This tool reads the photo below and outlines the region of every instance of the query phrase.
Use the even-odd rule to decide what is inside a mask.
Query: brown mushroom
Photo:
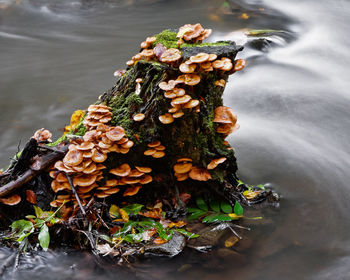
[[[187,95],[183,95],[185,96],[178,97],[173,99],[171,103],[171,105],[175,107],[174,105],[179,105],[184,104],[188,102],[192,99],[191,96]]]
[[[130,168],[129,164],[125,163],[116,168],[110,170],[109,173],[110,173],[117,176],[123,177],[128,176],[131,171],[131,166]]]
[[[140,179],[140,182],[139,183],[143,185],[146,184],[147,184],[153,181],[153,180],[152,176],[151,176],[147,174],[143,175]]]
[[[97,178],[97,175],[95,174],[85,174],[83,175],[75,176],[73,179],[73,185],[76,186],[86,187],[91,185],[96,182]]]
[[[204,53],[197,53],[199,54],[190,57],[190,61],[194,63],[202,63],[208,61],[210,56],[208,55],[210,54]]]
[[[197,64],[193,64],[184,63],[180,64],[179,69],[182,73],[191,73],[195,72],[197,66],[195,65]]]
[[[184,112],[180,111],[177,112],[172,115],[174,119],[175,118],[179,118],[183,116],[184,114]]]
[[[181,58],[181,54],[180,50],[179,50],[175,48],[171,48],[166,50],[165,50],[161,56],[160,59],[161,62],[169,63],[174,62],[180,59]]]
[[[127,64],[125,65],[130,66],[134,65],[135,61],[134,60],[130,60],[125,63]]]
[[[215,116],[213,122],[227,124],[232,124],[234,125],[237,121],[237,116],[235,112],[230,108],[226,106],[219,106],[214,110]]]
[[[168,91],[172,90],[178,83],[177,81],[173,80],[169,80],[168,82],[162,81],[164,82],[159,83],[159,87],[163,90]]]
[[[48,141],[46,142],[51,142],[52,133],[48,130],[44,128],[40,128],[42,129],[37,130],[34,134],[32,138],[33,138],[39,142]]]
[[[181,158],[176,161],[178,162],[192,162],[192,159],[190,158]]]
[[[227,82],[223,79],[222,79],[215,81],[214,85],[222,87],[225,87],[226,83]]]
[[[123,195],[124,196],[132,196],[136,194],[137,194],[141,187],[142,186],[135,186],[131,187],[128,187],[125,191]]]
[[[198,101],[200,100],[192,99],[191,100],[183,105],[183,108],[187,109],[191,109],[199,105],[200,102]]]
[[[133,116],[134,121],[142,121],[145,117],[145,115],[141,113],[139,113]]]
[[[138,170],[138,169],[135,169],[131,170],[131,171],[128,176],[129,177],[137,178],[143,176],[145,173],[141,171]]]
[[[187,173],[190,171],[191,171],[192,165],[192,163],[178,163],[176,164],[175,164],[173,168],[175,172],[176,173],[180,174]]]
[[[225,157],[220,157],[222,158],[214,159],[207,165],[207,169],[210,170],[215,168],[220,164],[226,161],[227,158]]]
[[[98,149],[93,149],[93,154],[91,158],[94,162],[99,163],[100,163],[104,162],[107,158],[107,154],[105,153],[103,153],[97,150]]]
[[[21,202],[21,197],[19,195],[15,194],[14,195],[7,197],[0,198],[0,203],[10,206],[16,205]]]
[[[144,155],[149,156],[151,156],[158,151],[154,150],[156,149],[149,149],[145,151],[144,154]]]
[[[180,173],[175,173],[175,177],[177,178],[177,181],[183,181],[189,178],[189,174],[188,173],[178,174]]]
[[[244,68],[246,64],[246,60],[242,59],[238,59],[234,61],[234,71],[240,71]]]
[[[104,190],[104,192],[105,194],[112,195],[118,192],[119,192],[120,188],[110,188],[112,189]]]
[[[152,172],[152,169],[150,167],[146,167],[136,166],[134,167],[139,171],[144,173],[148,173]]]
[[[194,180],[201,181],[207,181],[211,179],[213,179],[212,178],[209,172],[205,169],[194,166],[193,166],[190,172],[189,173],[189,177]]]
[[[166,114],[159,116],[159,121],[164,124],[169,124],[173,122],[174,120],[173,116],[171,114],[167,113]]]
[[[120,126],[115,126],[117,127],[114,127],[108,131],[106,133],[106,137],[112,141],[118,141],[120,140],[126,135],[125,132],[124,128]]]
[[[161,151],[156,151],[153,155],[152,153],[152,157],[155,158],[161,158],[165,156],[165,152]]]
[[[68,152],[63,159],[63,163],[66,165],[71,166],[75,166],[80,164],[83,160],[83,152],[79,150],[75,149],[69,151]]]
[[[187,85],[193,86],[198,84],[200,81],[201,80],[199,75],[193,74],[186,74],[179,76],[177,79],[177,81],[185,83]]]

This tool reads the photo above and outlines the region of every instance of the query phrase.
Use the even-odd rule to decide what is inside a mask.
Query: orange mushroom
[[[133,196],[133,195],[137,194],[141,187],[142,186],[134,186],[132,187],[128,187],[124,193],[123,196]]]
[[[207,169],[210,170],[215,168],[220,164],[226,161],[227,158],[225,157],[220,157],[222,158],[214,159],[207,165]]]
[[[188,163],[184,162],[185,163],[179,163],[175,164],[173,168],[175,172],[176,173],[181,174],[190,172],[192,168],[192,163]]]
[[[181,54],[180,50],[179,50],[175,48],[170,48],[166,50],[165,50],[161,56],[160,59],[161,62],[169,63],[174,62],[180,59],[181,58]]]
[[[112,141],[118,141],[120,140],[126,135],[125,132],[124,128],[120,126],[117,126],[110,129],[110,130],[106,132],[106,137]]]
[[[191,73],[195,72],[197,66],[195,65],[197,64],[193,64],[184,63],[180,64],[179,69],[182,73]]]
[[[212,178],[209,172],[205,169],[194,166],[193,166],[190,172],[189,173],[189,177],[194,180],[201,181],[207,181],[211,179],[213,179]]]
[[[133,120],[138,122],[141,121],[145,118],[145,115],[141,113],[134,115],[133,119],[135,119]]]
[[[110,173],[117,176],[124,177],[129,175],[131,171],[131,166],[130,168],[129,164],[125,163],[116,168],[110,170],[109,173]]]
[[[194,63],[202,63],[208,61],[210,56],[208,55],[210,54],[204,53],[197,53],[199,54],[190,57],[190,61]]]
[[[244,68],[246,64],[246,60],[242,59],[238,59],[234,61],[234,71],[240,71]]]
[[[18,195],[16,194],[8,197],[0,198],[0,203],[10,206],[16,205],[20,203],[21,201],[21,197]]]
[[[173,122],[174,120],[173,116],[171,114],[167,113],[166,114],[159,116],[159,121],[164,124],[169,124]]]
[[[69,151],[68,152],[63,159],[63,163],[66,165],[71,166],[75,166],[80,164],[83,160],[83,152],[79,150],[75,149]]]

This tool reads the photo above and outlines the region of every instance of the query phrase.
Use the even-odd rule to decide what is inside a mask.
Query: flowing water
[[[19,141],[25,142],[37,128],[46,127],[53,131],[55,136],[59,136],[72,111],[85,107],[96,100],[97,96],[114,84],[113,72],[138,51],[138,45],[145,37],[167,28],[176,28],[186,23],[201,22],[203,26],[215,29],[211,40],[234,39],[244,43],[246,38],[236,30],[244,28],[282,30],[261,44],[248,44],[239,57],[247,59],[247,67],[230,78],[225,94],[225,103],[238,113],[241,129],[227,139],[236,150],[240,178],[250,184],[269,183],[283,196],[280,209],[265,210],[263,221],[246,221],[253,231],[241,233],[250,241],[238,247],[239,256],[222,251],[221,257],[188,252],[173,259],[153,259],[142,262],[137,272],[138,277],[150,279],[192,279],[196,278],[209,279],[350,279],[350,222],[349,217],[350,147],[348,138],[350,134],[349,54],[350,40],[348,33],[350,13],[350,2],[345,0],[312,0],[308,1],[288,0],[253,0],[225,2],[221,0],[158,1],[154,0],[94,1],[0,0],[0,164],[5,167],[17,149]],[[97,266],[89,253],[55,251],[46,253],[41,252],[23,259],[20,268],[13,274],[7,272],[6,279],[126,279],[132,279],[133,273],[107,265]],[[0,262],[4,261],[12,252],[2,247],[0,251]],[[244,12],[249,18],[241,18]]]

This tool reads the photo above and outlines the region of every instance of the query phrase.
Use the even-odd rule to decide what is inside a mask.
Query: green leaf
[[[204,198],[198,197],[196,200],[196,205],[197,203],[198,208],[202,209],[200,210],[208,211],[208,205],[206,203],[203,199]]]
[[[188,209],[187,207],[187,212],[192,213],[200,211],[203,211],[197,208],[195,208],[189,207]]]
[[[33,215],[26,215],[28,216],[24,216],[28,219],[34,219],[37,217]]]
[[[133,204],[122,208],[128,215],[133,214],[133,215],[137,215],[143,207],[143,205],[139,204]]]
[[[222,201],[220,207],[221,205],[221,209],[224,213],[229,214],[227,213],[232,213],[233,210],[231,205],[227,202],[226,201]]]
[[[224,214],[213,214],[211,215],[210,215],[206,217],[202,220],[203,223],[207,223],[220,222],[230,221],[232,220],[228,215]]]
[[[117,205],[112,204],[109,210],[109,214],[111,218],[115,219],[117,218],[121,218],[121,216],[119,212],[119,207],[115,206]]]
[[[238,184],[237,186],[244,185],[245,183],[240,180],[237,180]]]
[[[43,225],[40,230],[39,236],[38,237],[40,245],[43,249],[45,252],[48,248],[50,243],[50,239],[49,230],[46,224],[43,224]]]
[[[265,188],[263,184],[260,184],[255,187],[262,189],[263,190],[265,190]]]
[[[214,199],[211,199],[209,204],[210,204],[211,209],[216,212],[220,212],[220,206],[218,201]]]
[[[21,242],[33,232],[31,231],[26,233],[20,232],[23,234],[19,235],[19,236],[17,240],[16,241],[20,243]]]
[[[239,202],[237,200],[234,206],[234,213],[239,216],[242,216],[244,211],[243,210],[243,209]]]
[[[190,215],[189,215],[187,219],[190,220],[195,220],[205,215],[206,214],[208,213],[205,211],[199,210],[198,212],[194,212]]]
[[[190,232],[189,232],[184,229],[174,229],[178,232],[184,235],[190,239],[194,238],[198,238],[200,235]]]
[[[37,218],[40,218],[44,212],[43,211],[40,207],[36,206],[33,206],[35,211],[35,214]]]
[[[137,233],[139,234],[129,234],[123,237],[124,240],[130,243],[138,243],[142,241],[143,239],[142,233]]]
[[[25,220],[21,219],[23,220],[19,220],[12,223],[10,227],[12,228],[12,231],[18,230],[16,231],[22,232],[26,231],[27,232],[32,230],[33,228],[33,224],[29,221]]]

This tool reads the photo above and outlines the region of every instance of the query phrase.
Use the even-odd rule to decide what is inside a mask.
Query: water
[[[4,167],[17,149],[19,140],[26,141],[37,128],[48,127],[58,136],[74,110],[85,107],[96,100],[98,95],[114,84],[113,72],[138,51],[138,44],[146,37],[168,27],[175,28],[187,23],[201,22],[203,26],[215,29],[212,40],[239,38],[233,31],[243,28],[283,30],[282,36],[273,36],[273,43],[262,50],[247,47],[239,56],[248,60],[247,68],[230,78],[225,94],[225,103],[238,113],[241,129],[228,139],[237,152],[240,178],[251,184],[269,182],[283,197],[280,210],[265,210],[264,215],[265,224],[248,221],[253,230],[244,234],[252,242],[239,257],[214,258],[210,255],[202,256],[188,252],[172,260],[154,259],[142,263],[139,268],[145,278],[190,279],[197,277],[205,279],[324,279],[348,279],[350,275],[349,220],[349,151],[350,103],[348,71],[350,39],[348,35],[350,3],[344,0],[325,1],[257,0],[231,1],[231,14],[221,6],[224,1],[145,1],[23,1],[19,3],[1,0],[0,7],[9,5],[7,9],[0,10],[0,129],[0,164]],[[22,279],[46,277],[47,273],[59,279],[124,279],[127,272],[106,265],[96,270],[91,255],[77,252],[50,252],[22,260],[26,266],[14,276]],[[0,252],[0,260],[11,253],[3,248]],[[237,18],[245,12],[250,16],[247,20]],[[187,264],[189,269],[177,269]]]

